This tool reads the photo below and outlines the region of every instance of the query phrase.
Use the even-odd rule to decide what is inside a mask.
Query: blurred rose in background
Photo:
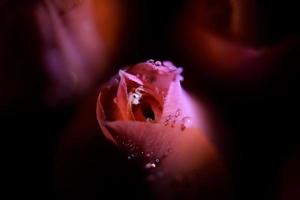
[[[299,39],[293,34],[287,35],[270,42],[271,39],[275,37],[273,32],[268,32],[273,24],[268,23],[268,18],[270,14],[263,6],[265,2],[242,0],[221,0],[217,1],[205,0],[200,1],[189,1],[185,8],[177,26],[178,43],[182,48],[182,52],[192,65],[194,69],[190,69],[203,76],[206,76],[211,79],[224,85],[233,85],[229,87],[235,87],[236,83],[247,87],[252,86],[256,87],[270,77],[275,69],[277,64],[283,60],[290,51],[299,45]],[[278,22],[277,26],[281,26]]]
[[[112,59],[116,59],[116,55],[120,48],[118,46],[126,36],[122,31],[127,23],[125,7],[122,2],[117,0],[109,1],[103,0],[99,1],[87,0],[65,0],[61,1],[51,0],[42,0],[40,1],[31,1],[3,2],[1,6],[1,74],[2,91],[1,98],[1,108],[4,105],[12,105],[20,100],[30,103],[34,101],[54,106],[62,104],[72,103],[77,98],[84,94],[103,78],[106,74],[107,68]]]

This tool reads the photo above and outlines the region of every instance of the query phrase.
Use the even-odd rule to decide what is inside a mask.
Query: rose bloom
[[[221,194],[215,192],[220,185],[220,180],[224,177],[220,172],[222,171],[221,162],[215,147],[209,139],[204,115],[202,110],[195,100],[182,89],[180,82],[184,78],[180,75],[183,69],[175,67],[171,62],[163,62],[150,60],[145,63],[139,63],[125,70],[120,70],[118,75],[112,78],[102,89],[98,98],[97,107],[97,117],[102,131],[106,138],[116,144],[119,148],[127,153],[128,160],[135,162],[145,169],[147,179],[160,198],[175,198],[175,194],[180,194],[187,198],[197,197],[208,198]]]

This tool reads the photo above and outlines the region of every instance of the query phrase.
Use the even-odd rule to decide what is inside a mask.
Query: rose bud
[[[221,195],[215,192],[219,190],[224,176],[220,159],[215,147],[209,138],[208,128],[206,124],[203,108],[190,96],[182,88],[180,82],[184,78],[180,75],[183,69],[175,67],[172,63],[149,60],[145,63],[139,63],[125,70],[120,70],[118,75],[112,78],[102,89],[99,95],[97,105],[97,117],[102,131],[106,138],[113,142],[122,150],[127,153],[128,160],[136,163],[145,169],[147,180],[160,197],[175,198],[174,194],[182,197],[209,198]]]

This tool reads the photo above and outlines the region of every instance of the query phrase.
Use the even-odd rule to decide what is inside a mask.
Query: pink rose
[[[218,182],[215,175],[219,174],[220,164],[216,150],[208,137],[205,119],[201,108],[194,99],[185,92],[181,87],[180,82],[184,78],[180,75],[183,69],[175,67],[172,63],[149,60],[145,63],[139,63],[125,70],[120,70],[118,75],[112,78],[102,89],[98,98],[97,107],[97,117],[102,131],[105,136],[128,154],[128,159],[135,161],[141,165],[148,173],[147,180],[154,183],[159,195],[171,197],[175,194],[177,190],[182,190],[184,194],[193,194],[197,193],[199,185],[205,185],[209,188],[217,188]],[[186,188],[182,185],[188,183],[193,186]],[[179,182],[175,189],[171,184]]]

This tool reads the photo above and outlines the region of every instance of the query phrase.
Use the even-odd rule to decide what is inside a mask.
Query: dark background
[[[142,199],[141,195],[150,195],[140,182],[141,172],[132,172],[131,167],[113,147],[105,141],[104,137],[97,133],[98,129],[94,111],[95,102],[100,84],[117,71],[117,67],[135,63],[149,59],[171,60],[177,65],[186,67],[184,86],[195,94],[203,96],[213,104],[226,128],[217,140],[224,154],[232,180],[233,188],[229,195],[229,199],[299,199],[299,163],[300,159],[299,140],[299,41],[299,7],[295,1],[257,1],[265,17],[263,34],[257,39],[255,45],[271,46],[292,35],[292,43],[272,64],[272,69],[262,81],[249,87],[237,82],[227,84],[228,80],[206,73],[205,67],[200,66],[196,58],[186,57],[176,42],[187,38],[178,38],[182,13],[189,1],[177,0],[172,1],[146,0],[132,0],[123,5],[130,11],[128,24],[124,30],[124,39],[119,47],[120,51],[110,65],[108,75],[100,80],[96,86],[67,105],[52,107],[45,105],[40,98],[45,80],[44,73],[39,67],[39,54],[34,35],[36,27],[30,27],[30,16],[26,19],[18,16],[10,24],[9,34],[1,34],[0,43],[6,47],[0,54],[12,62],[1,63],[0,109],[0,119],[3,148],[2,170],[4,190],[7,192],[9,199],[18,196],[41,199],[102,199],[106,194],[115,197]],[[8,12],[12,12],[35,3],[35,1],[0,1],[1,10],[0,19],[4,19]],[[24,87],[16,89],[12,84],[22,76]],[[70,148],[64,146],[67,140],[71,140]],[[66,156],[56,156],[66,149]],[[7,32],[4,28],[0,28],[0,32]],[[213,5],[219,1],[211,1]]]

